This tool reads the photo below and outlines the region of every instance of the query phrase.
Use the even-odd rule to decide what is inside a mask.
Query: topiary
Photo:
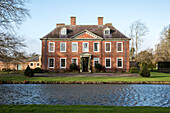
[[[40,68],[36,68],[32,71],[34,71],[34,73],[43,73],[43,70]]]
[[[139,71],[137,67],[131,67],[130,69],[130,73],[139,73]]]
[[[98,63],[94,65],[96,66],[93,68],[95,68],[99,71],[102,70],[102,65]]]
[[[150,75],[150,71],[149,71],[147,66],[146,65],[142,65],[144,66],[141,66],[141,71],[138,73],[143,77],[149,77]]]
[[[70,64],[69,68],[72,70],[77,70],[77,65],[75,63],[71,63],[73,64]]]
[[[29,65],[28,65],[24,73],[24,75],[30,77],[34,76],[34,73],[32,69],[30,69]]]

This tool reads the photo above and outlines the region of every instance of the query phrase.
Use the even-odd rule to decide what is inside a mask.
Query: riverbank
[[[0,84],[170,84],[170,74],[165,73],[151,72],[151,76],[146,78],[147,77],[139,77],[141,76],[133,77],[114,77],[110,75],[112,77],[104,76],[102,77],[100,73],[100,77],[96,76],[92,76],[91,78],[91,74],[86,74],[86,76],[82,77],[65,77],[67,76],[61,77],[62,76],[58,77],[53,76],[53,77],[40,76],[30,77],[26,77],[23,75],[6,75],[0,76]],[[118,74],[115,75],[118,76]]]
[[[107,106],[103,106],[85,105],[68,105],[70,106],[64,105],[0,105],[0,112],[3,113],[169,113],[170,111],[170,107],[123,107]]]

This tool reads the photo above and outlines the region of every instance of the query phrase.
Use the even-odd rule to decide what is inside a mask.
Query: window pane
[[[110,59],[106,59],[106,67],[110,67]]]
[[[60,43],[60,51],[66,51],[65,43]]]
[[[94,67],[95,65],[100,63],[100,58],[94,58]]]
[[[118,59],[118,67],[122,67],[122,59]]]
[[[109,34],[109,30],[105,30],[105,34]]]
[[[37,66],[39,66],[39,63],[37,63]]]
[[[106,43],[106,51],[110,51],[110,43]]]
[[[83,52],[88,52],[88,43],[83,43]]]
[[[50,51],[54,51],[54,43],[48,43],[50,44],[49,48],[50,46]]]
[[[98,47],[99,43],[94,43],[94,51],[98,51],[99,48]]]
[[[61,67],[65,67],[65,59],[61,59]]]
[[[122,51],[122,43],[118,43],[118,51]]]
[[[75,63],[76,65],[77,59],[73,58],[75,59],[72,59],[72,63]]]
[[[72,52],[77,52],[77,43],[72,43]]]
[[[49,67],[54,67],[54,59],[49,59]]]

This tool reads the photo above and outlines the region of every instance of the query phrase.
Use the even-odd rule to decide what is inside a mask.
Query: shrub
[[[30,77],[34,76],[34,73],[32,69],[30,69],[29,65],[28,65],[24,73],[24,75]]]
[[[149,77],[150,75],[150,71],[149,71],[147,66],[146,65],[142,65],[144,66],[141,66],[141,71],[138,73],[143,77]]]
[[[139,71],[137,67],[131,67],[130,69],[130,73],[139,73]]]
[[[9,68],[3,68],[2,71],[4,72],[6,72],[13,71]]]
[[[97,63],[94,68],[97,69],[95,70],[100,72],[101,69],[102,71],[102,65]]]
[[[77,70],[77,65],[75,63],[71,63],[73,64],[70,64],[69,68],[72,70]]]
[[[34,73],[43,73],[43,70],[40,68],[36,68],[32,71],[34,71]]]

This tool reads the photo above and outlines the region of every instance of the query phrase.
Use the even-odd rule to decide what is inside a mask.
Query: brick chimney
[[[71,25],[76,25],[76,17],[70,17],[71,19]]]
[[[65,23],[57,23],[56,26],[57,27],[65,25]]]
[[[98,17],[98,25],[103,25],[103,17]]]

